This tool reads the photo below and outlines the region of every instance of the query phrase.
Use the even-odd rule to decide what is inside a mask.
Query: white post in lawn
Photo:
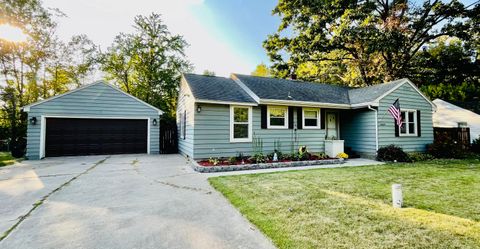
[[[401,184],[393,184],[392,187],[392,201],[393,207],[397,208],[401,208],[403,203],[402,187]]]

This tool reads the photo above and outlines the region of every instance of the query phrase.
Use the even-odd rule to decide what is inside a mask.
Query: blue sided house
[[[189,74],[183,74],[180,86],[177,114],[180,153],[194,159],[200,159],[214,157],[230,157],[239,154],[252,155],[255,141],[262,141],[264,153],[271,153],[276,147],[285,153],[293,152],[300,146],[306,146],[310,152],[324,152],[334,157],[337,152],[345,150],[365,157],[374,157],[380,147],[392,144],[398,145],[408,152],[425,151],[426,145],[433,142],[432,114],[435,110],[435,106],[408,78],[363,88],[353,88],[319,83],[232,74],[229,78]],[[399,99],[402,120],[403,124],[399,127],[388,111],[389,107]]]

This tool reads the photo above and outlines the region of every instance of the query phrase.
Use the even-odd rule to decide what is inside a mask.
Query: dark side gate
[[[178,153],[178,134],[176,122],[175,120],[160,120],[160,154],[171,154]]]

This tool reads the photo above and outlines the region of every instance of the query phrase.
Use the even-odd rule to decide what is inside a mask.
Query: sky
[[[68,40],[72,35],[85,34],[103,50],[110,46],[115,36],[121,32],[128,33],[133,31],[133,20],[136,15],[147,15],[153,12],[161,14],[165,23],[172,34],[180,34],[190,44],[186,51],[186,55],[194,67],[195,73],[201,73],[205,70],[214,71],[217,76],[227,76],[234,72],[238,73],[249,74],[262,62],[268,64],[269,60],[262,46],[263,41],[278,28],[280,20],[277,16],[272,16],[271,12],[276,4],[275,0],[139,0],[132,1],[104,0],[88,1],[44,0],[43,2],[46,7],[57,8],[68,16],[58,19],[58,34],[61,39]]]

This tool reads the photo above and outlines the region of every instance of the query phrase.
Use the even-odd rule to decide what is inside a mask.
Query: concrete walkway
[[[243,248],[274,248],[271,242],[255,228],[224,198],[208,184],[206,176],[192,171],[184,158],[178,155],[121,155],[109,157],[100,156],[44,159],[40,161],[25,161],[20,165],[0,168],[0,236],[11,228],[11,233],[0,242],[0,249],[42,248]],[[20,217],[31,212],[25,218]]]

